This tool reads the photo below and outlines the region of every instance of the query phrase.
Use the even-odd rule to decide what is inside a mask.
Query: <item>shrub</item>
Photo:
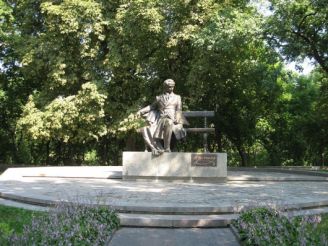
[[[288,246],[299,245],[328,245],[327,239],[325,235],[319,233],[315,230],[318,224],[321,220],[321,216],[309,216],[290,218],[283,215],[280,211],[270,208],[261,207],[252,209],[242,212],[240,216],[233,224],[238,230],[240,234],[243,245],[256,245],[260,246],[264,245],[269,246],[284,245]]]
[[[115,212],[107,207],[96,205],[85,205],[61,202],[54,209],[50,210],[48,214],[40,216],[33,217],[31,224],[25,226],[21,234],[14,233],[9,237],[7,239],[2,245],[53,245],[77,245],[81,246],[92,245],[106,245],[108,242],[114,230],[119,227],[119,220]]]
[[[89,151],[84,154],[84,164],[87,165],[93,166],[98,165],[99,162],[97,154],[97,151],[93,149],[94,150]]]

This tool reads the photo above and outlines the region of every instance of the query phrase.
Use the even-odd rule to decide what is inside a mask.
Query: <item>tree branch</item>
[[[328,65],[327,65],[323,55],[321,55],[317,48],[316,49],[315,43],[311,38],[307,36],[299,30],[297,31],[292,31],[292,33],[304,40],[308,45],[309,43],[310,49],[312,54],[311,54],[314,58],[319,64],[326,73],[328,74]]]
[[[317,13],[318,12],[314,12],[310,13],[304,16],[303,17],[297,26],[299,31],[300,31],[300,28],[301,26],[305,21],[307,17],[316,15]]]

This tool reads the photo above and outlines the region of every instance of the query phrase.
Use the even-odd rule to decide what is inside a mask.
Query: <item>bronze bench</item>
[[[215,114],[214,111],[184,111],[183,114],[186,118],[197,117],[204,117],[204,127],[200,128],[185,128],[187,132],[194,133],[203,133],[203,142],[204,152],[208,152],[208,147],[207,138],[209,133],[213,133],[215,132],[215,128],[209,128],[207,125],[207,118],[210,117],[214,117]]]

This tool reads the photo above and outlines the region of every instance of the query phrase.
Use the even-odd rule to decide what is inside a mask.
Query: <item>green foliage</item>
[[[267,112],[280,92],[276,82],[280,67],[275,53],[271,51],[259,37],[262,32],[261,28],[263,20],[259,15],[255,15],[255,10],[250,7],[239,9],[228,7],[220,10],[219,14],[210,19],[205,27],[195,37],[194,41],[197,48],[192,70],[189,76],[189,86],[196,89],[192,92],[194,108],[215,109],[216,113],[215,126],[231,141],[238,151],[242,159],[242,165],[247,165],[246,149],[252,145],[255,141],[257,121],[262,117],[266,117]]]
[[[142,127],[146,126],[146,124],[145,120],[132,113],[133,114],[127,115],[129,116],[119,122],[117,126],[115,124],[112,132],[114,134],[119,135],[124,134],[124,135],[132,131],[136,131]]]
[[[97,157],[97,153],[96,150],[92,150],[87,152],[86,152],[84,156],[84,164],[89,165],[98,165],[98,161],[99,161]]]
[[[327,237],[327,233],[317,229],[318,224],[321,222],[321,216],[309,216],[290,218],[286,217],[280,212],[271,208],[259,207],[260,208],[255,208],[242,212],[239,218],[233,223],[237,228],[241,237],[243,245],[294,245],[328,245]]]
[[[316,229],[317,233],[321,235],[326,235],[327,238],[328,236],[328,214],[323,214],[321,220],[321,221],[318,225]]]
[[[1,245],[85,245],[107,245],[108,241],[114,230],[118,229],[119,225],[119,220],[115,212],[104,206],[92,205],[88,206],[84,205],[59,203],[58,205],[47,213],[40,214],[29,219],[21,231],[13,231],[8,235],[4,235],[0,240]],[[21,213],[32,214],[24,210],[20,210]]]
[[[301,76],[284,72],[278,80],[283,92],[276,102],[273,109],[266,119],[261,121],[257,126],[258,130],[257,133],[259,138],[268,152],[271,164],[276,165],[309,165],[313,164],[320,165],[324,165],[320,156],[324,155],[325,151],[324,146],[325,127],[323,125],[325,121],[321,116],[319,118],[317,106],[320,100],[320,81],[317,76],[320,75],[315,72],[307,76]]]
[[[292,156],[288,158],[294,163],[325,165],[324,157],[327,152],[325,147],[326,141],[322,139],[327,137],[327,120],[324,112],[327,112],[326,98],[327,88],[324,81],[327,79],[328,70],[327,49],[326,44],[328,40],[327,25],[328,16],[327,5],[325,0],[314,1],[304,0],[282,1],[278,0],[271,0],[271,7],[272,14],[267,19],[265,27],[266,38],[271,46],[278,49],[288,60],[300,61],[307,57],[311,59],[320,66],[307,78],[300,79],[305,81],[302,85],[297,82],[300,86],[296,91],[290,91],[289,94],[294,97],[289,103],[291,107],[285,108],[283,124],[287,124],[288,129],[284,135],[289,134],[288,138],[292,140],[291,147],[287,147],[288,151]],[[291,136],[296,131],[303,131],[295,136]],[[281,164],[281,159],[276,161]],[[310,146],[305,142],[311,142]],[[314,139],[319,140],[315,143]],[[282,127],[278,130],[282,131]],[[283,140],[281,143],[287,142]]]
[[[19,234],[23,232],[23,229],[26,224],[29,224],[34,216],[39,216],[43,214],[40,212],[36,212],[28,210],[0,205],[0,242],[6,237],[10,236],[13,232],[19,233]]]
[[[65,143],[70,142],[85,142],[90,140],[97,139],[106,133],[106,127],[101,119],[104,117],[104,111],[103,107],[106,96],[98,92],[96,85],[86,82],[76,96],[59,97],[46,106],[45,106],[43,111],[38,109],[35,104],[35,100],[32,95],[24,108],[22,116],[18,123],[20,130],[25,132],[31,139],[40,140],[48,140],[53,139],[61,141]]]
[[[142,119],[134,118],[135,112],[141,107],[151,103],[156,95],[161,92],[163,80],[172,77],[176,82],[176,93],[182,95],[184,110],[215,110],[216,116],[210,123],[216,126],[216,136],[209,136],[211,151],[228,151],[233,165],[270,164],[324,164],[327,153],[327,84],[325,70],[326,63],[327,15],[322,1],[309,2],[309,0],[271,1],[273,12],[267,17],[261,15],[249,1],[234,1],[136,0],[82,1],[73,0],[55,1],[15,0],[11,1],[0,1],[0,37],[2,41],[0,48],[0,162],[25,163],[80,164],[89,156],[88,162],[107,164],[120,164],[120,151],[134,145],[135,149],[142,149],[141,137],[136,134],[136,130],[145,124]],[[277,51],[281,52],[288,58],[297,60],[306,56],[314,59],[321,65],[321,70],[305,78],[290,76],[284,70],[282,60]],[[198,152],[203,138],[195,136],[180,145],[181,149]],[[313,42],[306,42],[303,36],[311,38]]]
[[[271,0],[272,5],[271,7],[273,14],[268,18],[267,27],[268,41],[274,46],[279,48],[287,58],[295,60],[307,57],[314,59],[327,74],[328,72],[328,62],[327,57],[328,51],[326,45],[328,41],[328,34],[327,30],[328,26],[328,9],[326,0],[318,0],[314,1],[308,0],[295,0],[291,1],[277,0]]]

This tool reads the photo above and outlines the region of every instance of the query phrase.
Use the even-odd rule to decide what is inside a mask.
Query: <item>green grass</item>
[[[59,241],[65,245],[105,245],[112,234],[119,226],[119,219],[114,211],[107,207],[101,206],[87,206],[76,204],[67,204],[63,203],[48,212],[35,212],[27,210],[10,207],[0,206],[0,245],[6,246],[17,245],[58,245]]]
[[[0,205],[0,233],[4,233],[2,234],[6,236],[14,232],[21,233],[23,230],[24,225],[28,224],[30,223],[33,216],[35,216],[45,213],[43,212],[37,212],[24,209],[11,207]]]
[[[322,219],[320,223],[319,222],[317,229],[316,227],[316,231],[320,234],[325,234],[328,238],[328,214],[324,214],[323,216],[322,214]]]

